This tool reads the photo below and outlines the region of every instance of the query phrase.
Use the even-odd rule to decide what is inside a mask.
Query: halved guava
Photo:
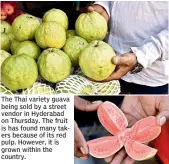
[[[110,156],[114,154],[122,148],[124,144],[124,142],[121,142],[118,137],[114,136],[107,136],[109,137],[104,137],[92,140],[87,142],[89,148],[89,152],[93,157],[100,158],[105,158]]]
[[[110,133],[114,135],[117,134],[118,134],[124,130],[125,130],[128,125],[128,122],[125,116],[121,110],[114,104],[110,102],[106,101],[107,102],[102,103],[99,107],[97,111],[98,111],[98,117],[101,123]]]
[[[148,146],[133,140],[127,140],[125,144],[125,148],[128,155],[133,159],[139,161],[149,159],[153,157],[154,157],[157,152],[157,149],[152,148]]]

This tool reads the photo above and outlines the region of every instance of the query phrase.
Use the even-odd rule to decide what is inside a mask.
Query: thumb
[[[116,65],[122,65],[126,64],[126,63],[128,59],[127,60],[126,56],[122,55],[120,56],[114,56],[112,59],[112,63]]]
[[[102,102],[103,101],[97,101],[91,102],[77,96],[75,96],[74,103],[76,109],[83,111],[89,112],[97,110],[97,109],[100,105]]]
[[[165,121],[169,121],[169,106],[168,108],[169,97],[167,96],[158,96],[156,100],[157,100],[157,106],[156,106],[159,112],[158,113],[156,117],[157,121],[157,124],[161,126],[167,122]]]
[[[92,6],[90,6],[87,8],[88,12],[93,12],[94,11],[94,7]]]
[[[161,126],[165,124],[167,120],[168,122],[169,118],[169,111],[165,110],[167,111],[163,111],[159,112],[160,113],[156,116],[157,122],[157,124]]]

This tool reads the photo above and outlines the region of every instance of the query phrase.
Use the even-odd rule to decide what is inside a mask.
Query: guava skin
[[[42,23],[37,30],[35,34],[35,39],[37,43],[42,49],[51,48],[57,48],[59,49],[63,47],[66,41],[66,33],[63,27],[59,24],[55,22],[44,22],[46,23]]]
[[[0,75],[1,73],[1,68],[2,64],[5,60],[7,58],[12,55],[6,51],[2,50],[0,50]],[[1,81],[1,76],[0,79]]]
[[[68,29],[68,18],[66,14],[66,13],[59,9],[52,9],[48,11],[48,13],[47,11],[43,17],[42,21],[45,22],[52,22],[50,21],[54,22],[57,22],[59,24],[66,30]]]
[[[14,41],[13,39],[10,47],[10,49],[12,54],[15,54],[15,49],[16,51],[17,47],[20,43],[20,41],[18,41],[14,39]]]
[[[88,44],[88,42],[82,38],[77,36],[73,36],[69,38],[68,38],[63,48],[64,51],[70,58],[73,66],[79,66],[79,58],[81,50],[87,46]]]
[[[40,54],[41,54],[41,50],[40,49],[35,42],[31,41],[24,41],[23,43],[22,41],[19,45],[18,44],[16,49],[14,55],[17,55],[24,54],[29,56],[36,60],[37,60]]]
[[[31,15],[27,14],[23,14],[19,16],[14,20],[14,22],[12,24],[12,30],[15,36],[15,39],[19,41],[33,40],[35,37],[35,31],[39,28],[40,24],[39,20],[35,17]]]
[[[91,12],[89,13],[84,13],[80,15],[76,21],[75,25],[76,33],[79,36],[83,38],[89,42],[96,40],[103,40],[105,37],[108,29],[106,20],[105,19],[103,16],[96,12]]]
[[[77,36],[76,31],[74,30],[68,30],[66,33],[66,37],[67,39],[73,36]]]
[[[11,33],[12,32],[12,28],[10,24],[5,21],[0,20],[1,28],[1,33]]]
[[[54,48],[50,48],[48,49],[43,51],[39,57],[38,60],[38,66],[40,75],[46,80],[50,82],[55,83],[60,81],[66,78],[70,75],[71,71],[71,61],[68,56],[62,51],[58,49]]]
[[[110,76],[113,71],[114,71],[116,66],[111,62],[112,59],[115,55],[115,53],[111,46],[106,43],[102,41],[92,41],[91,43],[84,48],[81,52],[79,59],[79,64],[82,71],[86,76],[93,79],[97,81],[101,81],[105,79]]]
[[[40,94],[41,95],[45,94],[46,95],[51,95],[55,94],[55,93],[54,89],[49,86],[48,85],[36,82],[32,87],[27,89],[28,90],[23,91],[22,94],[27,94],[36,95]]]
[[[12,28],[10,24],[6,22],[1,20],[0,22],[1,24],[1,38],[0,36],[1,49],[9,52],[10,51],[10,47],[11,43],[14,38],[14,35],[12,33]]]
[[[5,86],[6,87],[11,90],[14,91],[21,89],[25,89],[32,86],[36,80],[38,75],[38,71],[36,63],[32,58],[26,55],[22,54],[21,55],[17,55],[9,57],[4,61],[1,68],[1,72],[2,82]]]

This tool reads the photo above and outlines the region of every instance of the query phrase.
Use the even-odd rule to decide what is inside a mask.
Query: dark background
[[[20,9],[29,14],[33,15],[37,17],[42,18],[45,13],[46,12],[51,9],[54,8],[60,9],[64,11],[67,15],[69,20],[69,29],[74,29],[75,20],[76,20],[80,13],[85,12],[88,6],[94,2],[95,1],[40,1],[42,2],[36,1],[23,1],[19,2],[18,3],[18,9]]]

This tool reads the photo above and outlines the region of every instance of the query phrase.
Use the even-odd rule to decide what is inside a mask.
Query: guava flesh
[[[124,130],[125,130],[128,125],[127,119],[126,118],[122,111],[114,104],[110,102],[106,102],[102,103],[99,107],[97,111],[98,111],[98,117],[103,126],[112,134],[114,135],[119,133]]]

